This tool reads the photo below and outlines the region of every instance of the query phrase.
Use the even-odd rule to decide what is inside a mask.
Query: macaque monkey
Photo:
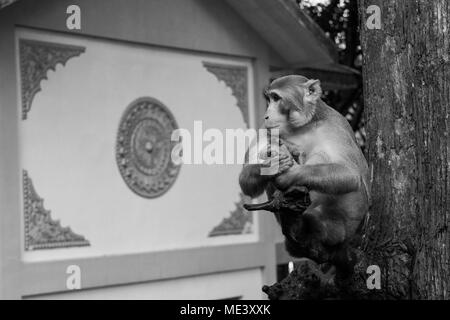
[[[369,208],[370,195],[367,163],[357,143],[351,127],[344,117],[321,100],[322,89],[318,80],[309,80],[305,77],[292,75],[279,78],[273,81],[264,92],[267,102],[267,109],[264,120],[264,127],[270,130],[278,129],[281,145],[277,154],[272,155],[272,160],[278,161],[278,171],[271,175],[261,175],[262,164],[245,164],[239,178],[241,189],[247,196],[258,197],[265,191],[270,201],[276,191],[286,193],[298,187],[306,187],[309,192],[310,204],[303,213],[296,214],[281,212],[275,213],[286,239],[286,248],[291,255],[310,258],[320,263],[329,262],[338,267],[353,269],[352,260],[347,249],[349,244],[359,229]]]

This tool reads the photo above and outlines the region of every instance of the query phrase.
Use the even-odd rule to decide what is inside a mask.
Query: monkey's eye
[[[277,102],[281,100],[281,97],[276,93],[271,93],[270,95],[271,99],[275,102]]]

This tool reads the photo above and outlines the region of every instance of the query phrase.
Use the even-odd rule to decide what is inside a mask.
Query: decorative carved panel
[[[203,62],[204,67],[211,73],[214,74],[219,81],[223,81],[232,91],[233,96],[237,99],[237,105],[241,111],[244,120],[249,128],[248,105],[248,72],[247,67],[243,66],[238,66],[205,62]]]
[[[162,195],[169,190],[175,181],[180,170],[180,165],[175,164],[172,160],[171,153],[177,142],[171,140],[172,132],[178,128],[176,121],[169,109],[160,102],[152,98],[140,98],[130,104],[124,113],[120,122],[116,146],[116,158],[120,173],[128,187],[137,194],[145,198],[154,198]]]
[[[69,59],[80,55],[86,51],[84,47],[32,40],[19,39],[21,83],[22,109],[22,119],[26,119],[27,115],[31,108],[34,97],[41,89],[41,81],[47,79],[47,74],[48,70],[55,70],[57,64],[60,63],[64,66]]]
[[[217,226],[209,233],[209,237],[246,234],[252,233],[253,229],[253,213],[247,211],[242,207],[245,202],[245,197],[241,192],[240,196],[241,198],[239,202],[235,203],[236,207],[234,211],[232,211],[229,217],[223,219],[221,223]]]
[[[89,246],[90,244],[84,237],[73,232],[70,227],[62,227],[59,221],[52,220],[51,212],[45,209],[43,205],[43,200],[36,192],[31,179],[29,177],[27,171],[23,170],[23,190],[24,212],[25,238],[25,250],[30,251],[32,250],[70,247]]]

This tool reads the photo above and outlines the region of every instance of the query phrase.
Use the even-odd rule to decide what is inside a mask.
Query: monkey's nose
[[[267,116],[266,115],[265,120],[268,120],[269,118],[269,116]]]

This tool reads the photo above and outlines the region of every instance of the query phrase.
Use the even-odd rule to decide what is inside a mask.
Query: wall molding
[[[207,62],[203,62],[203,66],[211,73],[216,76],[219,81],[223,81],[232,91],[233,96],[237,99],[237,105],[241,111],[242,115],[247,127],[250,127],[249,119],[249,115],[248,88],[248,68],[244,66],[240,66],[224,64],[220,64]]]
[[[20,70],[21,80],[22,115],[23,120],[27,119],[27,115],[31,108],[34,97],[41,89],[41,81],[47,79],[47,72],[51,70],[55,71],[57,63],[61,63],[64,67],[69,59],[79,56],[85,52],[85,47],[25,39],[19,39]]]
[[[59,221],[52,220],[50,211],[45,209],[43,204],[44,200],[36,193],[33,183],[26,170],[23,170],[23,193],[25,240],[25,250],[28,251],[43,249],[89,246],[91,244],[84,237],[73,232],[70,227],[62,227]]]
[[[65,269],[70,265],[78,265],[83,271],[82,285],[83,289],[106,288],[110,286],[129,285],[153,281],[157,281],[225,272],[232,272],[257,268],[264,269],[270,267],[267,262],[275,258],[274,243],[266,242],[251,242],[178,249],[162,251],[75,258],[49,261],[23,262],[22,295],[27,297],[68,291],[66,286],[67,274],[60,271]]]

